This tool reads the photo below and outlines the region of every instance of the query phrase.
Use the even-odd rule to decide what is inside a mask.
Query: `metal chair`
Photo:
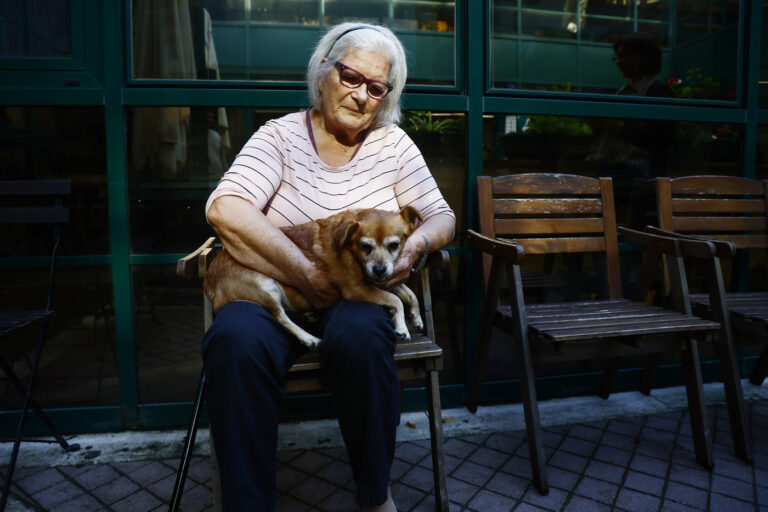
[[[61,226],[69,221],[69,209],[62,205],[62,197],[70,194],[71,184],[70,180],[33,180],[29,181],[0,181],[0,200],[7,204],[0,206],[0,224],[46,225],[51,227],[53,245],[50,260],[47,298],[43,309],[34,311],[0,311],[0,341],[4,344],[13,336],[37,325],[40,330],[36,349],[26,386],[17,376],[7,358],[0,351],[0,367],[14,386],[23,394],[24,398],[0,503],[0,511],[5,509],[18,456],[28,409],[32,407],[36,414],[62,447],[69,452],[79,450],[79,444],[69,444],[57,430],[52,422],[35,401],[31,395],[44,344],[49,321],[55,314],[52,308],[55,270],[57,253],[61,237]],[[45,206],[39,205],[46,201],[50,203]]]

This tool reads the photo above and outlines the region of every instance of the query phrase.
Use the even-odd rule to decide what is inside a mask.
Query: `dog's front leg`
[[[376,303],[388,309],[393,317],[394,327],[395,334],[399,340],[407,342],[411,339],[405,320],[405,316],[403,304],[397,296],[387,291],[372,287],[363,287],[352,290],[342,290],[342,297],[347,300],[352,300]]]
[[[424,331],[424,325],[420,313],[418,299],[414,292],[403,283],[392,288],[390,291],[399,297],[403,304],[407,309],[406,317],[416,329],[422,332]]]

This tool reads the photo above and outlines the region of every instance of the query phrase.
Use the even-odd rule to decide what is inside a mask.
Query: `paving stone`
[[[633,489],[657,496],[661,497],[665,483],[664,479],[638,472],[630,471],[627,476],[623,486],[629,489]]]
[[[315,509],[305,504],[300,502],[291,496],[287,495],[278,495],[277,499],[276,508],[277,512],[308,512]]]
[[[612,504],[618,491],[618,486],[608,482],[594,479],[589,477],[584,477],[577,486],[574,492],[582,496],[607,504]]]
[[[404,484],[413,487],[426,491],[432,491],[434,488],[434,479],[433,472],[418,466],[415,466],[402,477],[399,481]]]
[[[504,495],[495,493],[485,489],[481,489],[469,503],[469,507],[481,511],[493,511],[504,512],[512,510],[517,503],[517,500]]]
[[[503,472],[498,472],[486,483],[485,488],[508,497],[515,498],[521,498],[524,494],[531,482]],[[550,474],[549,477],[552,479],[554,475]]]
[[[630,437],[620,434],[612,432],[606,432],[601,439],[600,446],[607,446],[617,448],[629,452],[633,452],[638,442],[638,438]]]
[[[625,472],[625,468],[611,464],[606,463],[599,461],[591,460],[584,472],[584,474],[598,479],[611,482],[617,484],[621,483]]]
[[[159,462],[154,461],[130,472],[127,476],[143,487],[147,486],[168,476],[175,473],[173,470]]]
[[[523,497],[523,501],[529,504],[551,510],[560,510],[569,495],[566,492],[550,486],[549,493],[545,496],[540,494],[535,488],[534,486],[531,486]]]
[[[661,498],[628,489],[621,489],[618,495],[615,503],[616,507],[633,512],[655,512],[659,510],[661,503]]]
[[[398,507],[404,510],[409,510],[424,499],[429,494],[419,490],[399,483],[396,483],[391,486],[392,497]]]
[[[79,484],[88,489],[95,488],[112,481],[120,477],[120,474],[115,471],[110,465],[98,465],[93,467],[87,471],[74,476],[74,478]]]
[[[116,512],[135,512],[143,510],[151,510],[156,507],[161,503],[157,498],[147,491],[141,490],[115,503],[111,507]]]
[[[472,443],[469,443],[457,438],[447,439],[444,444],[445,448],[445,453],[454,456],[462,458],[466,458],[469,454],[478,449],[478,446]]]
[[[309,474],[314,474],[331,463],[334,459],[314,451],[308,450],[290,461],[289,465],[294,468]]]
[[[492,476],[495,470],[467,461],[458,467],[452,474],[453,477],[478,486],[484,486]]]
[[[691,468],[677,464],[673,464],[670,469],[669,478],[674,481],[705,489],[709,488],[710,482],[710,473],[700,467],[696,468]]]
[[[601,439],[605,432],[601,429],[586,425],[582,424],[576,425],[569,431],[569,436],[589,441],[597,442]]]
[[[359,508],[357,504],[356,499],[353,493],[344,489],[339,489],[317,505],[321,510],[329,512],[358,512]]]
[[[336,491],[337,487],[319,479],[310,477],[291,489],[291,494],[301,501],[308,503],[319,503]]]
[[[50,509],[50,512],[94,512],[106,510],[98,501],[88,494],[82,494]]]
[[[502,466],[510,456],[509,454],[481,446],[469,456],[468,460],[481,465],[492,468],[497,468]]]
[[[25,477],[18,478],[14,471],[13,483],[18,486],[26,492],[30,494],[34,494],[42,490],[53,486],[65,480],[65,477],[54,468],[50,468],[42,471],[35,471]]]
[[[409,463],[414,464],[429,456],[429,450],[412,443],[403,443],[395,449],[395,457],[403,460]]]
[[[276,486],[279,492],[287,492],[294,487],[309,478],[307,474],[291,467],[287,466],[280,466],[276,473]]]
[[[579,496],[572,496],[572,497],[562,510],[565,512],[607,512],[611,510],[609,506],[587,498]]]
[[[109,483],[96,488],[90,491],[103,502],[107,504],[111,504],[124,498],[136,492],[139,488],[138,484],[137,484],[123,475],[117,479]],[[185,488],[191,484],[187,483],[185,487]]]
[[[547,464],[575,472],[581,473],[588,464],[590,459],[577,455],[561,451],[556,451],[549,460]]]
[[[207,510],[212,507],[213,497],[211,491],[207,487],[198,484],[188,490],[185,490],[179,508],[185,512],[202,512]],[[162,496],[170,496],[170,494],[165,494]]]
[[[448,493],[449,501],[455,502],[465,506],[477,492],[480,488],[478,486],[450,477],[447,480]]]
[[[490,435],[486,440],[485,446],[489,448],[509,454],[513,453],[524,443],[525,439],[504,434],[498,433]]]
[[[751,483],[753,480],[753,470],[752,466],[742,461],[734,462],[717,458],[715,461],[715,467],[712,469],[714,474],[723,476]]]
[[[84,493],[82,489],[68,481],[63,481],[34,494],[35,500],[43,506],[45,510],[49,510],[62,503],[76,498]]]
[[[337,485],[342,486],[353,479],[353,473],[349,464],[338,460],[335,460],[325,467],[319,475],[321,478]]]
[[[715,511],[742,512],[753,512],[755,509],[755,505],[750,502],[746,502],[716,493],[712,493],[710,497],[710,510]],[[746,497],[751,495],[741,495],[742,498]]]
[[[752,484],[718,475],[713,475],[712,480],[711,490],[715,492],[733,497],[742,499],[746,496],[752,496],[753,492],[753,488]]]
[[[668,462],[658,459],[639,454],[635,454],[629,465],[631,469],[657,476],[666,475],[669,466]]]
[[[514,456],[507,461],[502,468],[502,471],[516,475],[527,480],[532,479],[532,474],[531,461],[520,457]]]
[[[632,457],[632,452],[621,450],[611,447],[601,446],[595,451],[594,458],[598,460],[620,466],[626,466]]]
[[[558,448],[560,450],[588,457],[593,453],[597,445],[593,442],[572,437],[568,437],[562,441]]]
[[[702,509],[706,507],[707,501],[707,492],[703,490],[682,484],[670,482],[667,487],[665,495],[665,499],[684,504],[693,507]]]

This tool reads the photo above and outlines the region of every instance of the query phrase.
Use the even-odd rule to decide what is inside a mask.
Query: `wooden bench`
[[[534,377],[534,365],[570,361],[601,360],[609,362],[600,385],[601,394],[607,398],[622,358],[656,358],[663,354],[678,354],[683,362],[696,459],[703,467],[712,468],[713,462],[709,424],[703,396],[697,340],[707,340],[719,331],[719,323],[692,316],[688,300],[683,263],[678,240],[620,228],[623,240],[643,248],[653,255],[667,255],[674,285],[674,310],[623,297],[619,263],[618,239],[611,179],[570,175],[537,173],[477,178],[480,233],[470,231],[470,245],[484,253],[485,295],[476,355],[468,393],[467,408],[474,413],[479,403],[483,371],[494,325],[508,334],[517,359],[534,483],[540,492],[546,494],[548,489]],[[608,284],[605,299],[525,305],[520,264],[526,254],[594,253],[604,255],[605,265],[601,272]],[[499,304],[500,275],[505,269],[508,275],[510,304]],[[647,374],[644,391],[648,393],[653,382]],[[637,297],[646,298],[647,290],[639,288]],[[658,258],[649,259],[648,270],[657,264]]]
[[[422,379],[426,387],[436,506],[436,511],[445,512],[449,510],[446,475],[438,372],[442,369],[442,348],[434,342],[435,333],[429,275],[429,269],[446,269],[450,263],[447,251],[441,250],[430,254],[427,264],[412,280],[413,289],[419,300],[425,328],[424,332],[411,332],[412,341],[398,343],[394,355],[401,384],[416,379]],[[320,376],[321,366],[317,352],[311,351],[300,356],[288,372],[284,389],[286,393],[303,393],[324,391]],[[181,458],[170,506],[171,511],[177,510],[179,505],[204,398],[205,375],[202,373],[185,442],[184,452]],[[177,262],[177,274],[184,279],[198,279],[202,282],[208,267],[220,246],[212,236],[199,248]],[[220,511],[220,485],[215,453],[211,441],[214,508]],[[211,302],[203,295],[204,324],[206,331],[213,321]]]
[[[660,177],[656,181],[656,188],[660,233],[681,236],[688,240],[708,240],[714,243],[715,253],[704,258],[701,264],[708,293],[690,294],[694,314],[717,320],[723,324],[720,342],[715,345],[721,366],[735,448],[738,456],[748,462],[752,460],[752,449],[747,418],[739,376],[739,367],[733,344],[762,347],[761,355],[750,376],[750,382],[760,386],[768,373],[768,292],[726,292],[720,260],[733,258],[739,249],[768,249],[768,182],[729,176],[694,176],[673,179]]]

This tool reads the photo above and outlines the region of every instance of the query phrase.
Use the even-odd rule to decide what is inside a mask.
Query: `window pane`
[[[201,342],[204,332],[202,283],[198,280],[188,282],[176,276],[174,265],[152,266],[132,267],[132,281],[135,300],[134,318],[140,398],[142,403],[189,401],[194,393],[202,367]]]
[[[609,0],[520,0],[492,0],[491,86],[497,88],[583,92],[618,93],[628,80],[640,82],[648,74],[671,84],[672,94],[677,98],[735,100],[739,5],[737,1],[708,2],[659,0],[634,2]],[[613,45],[623,37],[640,31],[657,49],[642,50],[649,43],[627,41],[615,49],[623,55],[617,61]],[[644,87],[634,95],[646,95]]]
[[[7,0],[0,3],[0,57],[70,57],[72,52],[70,14],[70,0]]]
[[[756,178],[759,179],[768,179],[768,126],[764,125],[758,128],[757,145],[758,143],[756,161],[757,159]]]
[[[455,0],[382,0],[368,1],[328,0],[254,0],[250,1],[208,0],[201,2],[156,2],[149,0],[134,0],[133,5],[133,78],[284,81],[303,81],[310,55],[316,43],[329,26],[348,20],[362,20],[391,27],[401,39],[407,51],[409,68],[409,83],[455,84]],[[264,51],[265,48],[279,48],[281,51]]]
[[[764,0],[763,3],[762,36],[761,49],[761,61],[759,79],[759,103],[761,108],[768,108],[768,51],[765,49],[768,48],[768,0]]]
[[[56,273],[53,307],[56,313],[49,325],[46,342],[35,381],[34,395],[42,407],[115,405],[120,400],[114,325],[111,272],[109,267],[60,267]],[[44,308],[47,295],[48,268],[0,268],[0,310],[35,310]],[[5,343],[3,353],[25,385],[29,374],[29,362],[34,355],[39,330],[29,329]],[[23,397],[3,373],[0,379],[0,409],[20,409]]]
[[[70,209],[70,222],[63,228],[61,255],[104,254],[109,252],[109,233],[104,135],[104,110],[98,107],[37,107],[7,106],[0,108],[0,163],[2,179],[10,180],[60,179],[67,178],[72,180],[72,195],[64,201]],[[48,253],[50,237],[46,231],[27,226],[16,226],[13,231],[6,226],[0,228],[0,256],[34,256]]]
[[[618,119],[532,115],[510,115],[486,120],[486,155],[485,174],[503,174],[513,172],[564,172],[599,177],[613,177],[618,223],[642,229],[648,223],[656,224],[652,179],[658,176],[678,176],[702,174],[738,175],[742,127],[737,125],[651,119]]]

